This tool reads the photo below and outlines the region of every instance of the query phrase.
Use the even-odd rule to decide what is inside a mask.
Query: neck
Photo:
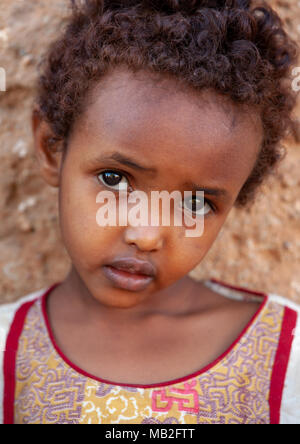
[[[62,283],[60,287],[60,294],[67,298],[69,306],[74,307],[90,319],[99,320],[105,320],[113,322],[137,322],[141,319],[148,318],[158,313],[165,315],[170,317],[185,313],[189,310],[191,310],[193,289],[195,288],[195,281],[187,275],[173,284],[150,295],[136,306],[129,308],[110,307],[104,304],[93,296],[73,266],[66,278]]]

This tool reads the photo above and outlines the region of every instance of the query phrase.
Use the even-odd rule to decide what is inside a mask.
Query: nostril
[[[160,229],[151,230],[151,234],[149,231],[147,226],[146,230],[145,227],[135,227],[136,228],[129,227],[126,231],[124,235],[124,240],[128,245],[136,248],[140,251],[154,252],[158,251],[162,248],[164,244],[164,240],[161,234]],[[140,231],[139,228],[143,228]]]

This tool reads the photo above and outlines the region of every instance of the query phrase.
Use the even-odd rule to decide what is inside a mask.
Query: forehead
[[[224,180],[231,180],[234,173],[242,178],[250,173],[256,159],[262,140],[262,132],[260,119],[254,111],[233,103],[228,99],[208,90],[196,92],[190,88],[181,85],[170,77],[162,77],[142,71],[135,74],[124,69],[117,69],[99,83],[90,94],[85,111],[78,123],[82,133],[100,141],[102,146],[107,143],[107,148],[121,148],[147,163],[158,167],[162,164],[171,171],[174,165],[186,172],[196,167],[201,174],[201,170],[212,171]]]

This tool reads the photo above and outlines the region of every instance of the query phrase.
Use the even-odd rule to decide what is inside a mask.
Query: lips
[[[149,262],[141,261],[137,259],[132,257],[122,258],[116,259],[107,265],[103,266],[104,273],[109,280],[114,283],[116,287],[131,291],[140,291],[145,289],[154,279],[157,273],[155,267]]]
[[[126,257],[128,258],[124,258],[116,259],[107,265],[115,268],[119,270],[127,271],[129,273],[150,276],[155,277],[156,273],[156,270],[154,266],[150,262],[142,261],[138,259],[131,257]]]

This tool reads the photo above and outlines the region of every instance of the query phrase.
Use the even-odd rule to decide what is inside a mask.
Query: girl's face
[[[94,88],[90,103],[73,128],[65,158],[57,161],[57,183],[59,187],[60,221],[63,240],[73,264],[73,271],[92,296],[106,307],[127,308],[142,306],[159,292],[182,278],[202,260],[214,242],[254,164],[262,142],[262,127],[256,113],[247,111],[212,92],[207,91],[196,94],[189,89],[179,90],[174,80],[167,77],[158,84],[154,83],[146,72],[141,72],[135,76],[124,69],[117,69]],[[95,200],[100,191],[113,191],[117,196],[119,183],[127,184],[129,191],[140,190],[150,196],[151,191],[182,192],[208,188],[221,190],[213,194],[205,194],[205,208],[204,231],[201,237],[189,237],[185,235],[187,226],[162,226],[99,226],[95,217],[100,206]],[[156,276],[147,287],[139,292],[117,287],[105,274],[103,267],[115,258],[132,257],[151,262],[157,270]],[[53,159],[51,169],[52,177],[49,181],[49,166],[41,168],[45,178],[53,185]],[[191,211],[191,201],[182,211]],[[48,156],[43,156],[43,162],[49,162]]]

